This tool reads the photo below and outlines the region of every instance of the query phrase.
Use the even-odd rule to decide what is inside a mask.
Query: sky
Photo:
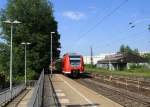
[[[61,55],[68,52],[73,52],[78,53],[84,55],[90,55],[90,46],[91,48],[92,46],[94,55],[97,55],[103,53],[113,53],[118,51],[121,44],[128,45],[133,49],[138,48],[140,52],[141,51],[149,51],[150,49],[150,31],[148,30],[148,26],[150,23],[150,7],[149,9],[150,0],[49,0],[53,3],[54,9],[54,15],[58,24],[58,30],[61,35]],[[0,8],[4,8],[6,6],[7,0],[0,0]],[[133,26],[135,27],[130,27]]]

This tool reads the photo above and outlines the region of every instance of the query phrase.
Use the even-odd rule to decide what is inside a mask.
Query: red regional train
[[[84,72],[84,65],[83,56],[75,53],[66,53],[68,54],[64,54],[62,59],[61,60],[57,60],[55,64],[55,67],[57,71],[62,71],[63,74],[67,75],[71,75],[73,77],[79,77],[80,74]]]

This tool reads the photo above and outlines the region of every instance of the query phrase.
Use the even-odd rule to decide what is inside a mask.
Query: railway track
[[[98,93],[99,93],[116,102],[124,106],[125,107],[150,107],[150,98],[142,95],[140,95],[136,93],[131,92],[124,89],[113,87],[113,86],[102,83],[97,79],[91,78],[90,79],[88,75],[87,77],[84,77],[76,80],[76,81],[85,86],[97,92]]]

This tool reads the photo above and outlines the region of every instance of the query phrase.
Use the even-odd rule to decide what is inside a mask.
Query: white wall
[[[105,54],[101,54],[94,56],[93,57],[93,64],[97,64],[97,61],[104,59],[106,55],[111,55],[115,53],[103,53]],[[84,62],[86,64],[91,64],[91,56],[83,56]]]

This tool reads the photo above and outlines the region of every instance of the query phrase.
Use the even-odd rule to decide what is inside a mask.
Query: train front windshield
[[[70,56],[70,62],[72,66],[79,66],[80,64],[80,56]]]

